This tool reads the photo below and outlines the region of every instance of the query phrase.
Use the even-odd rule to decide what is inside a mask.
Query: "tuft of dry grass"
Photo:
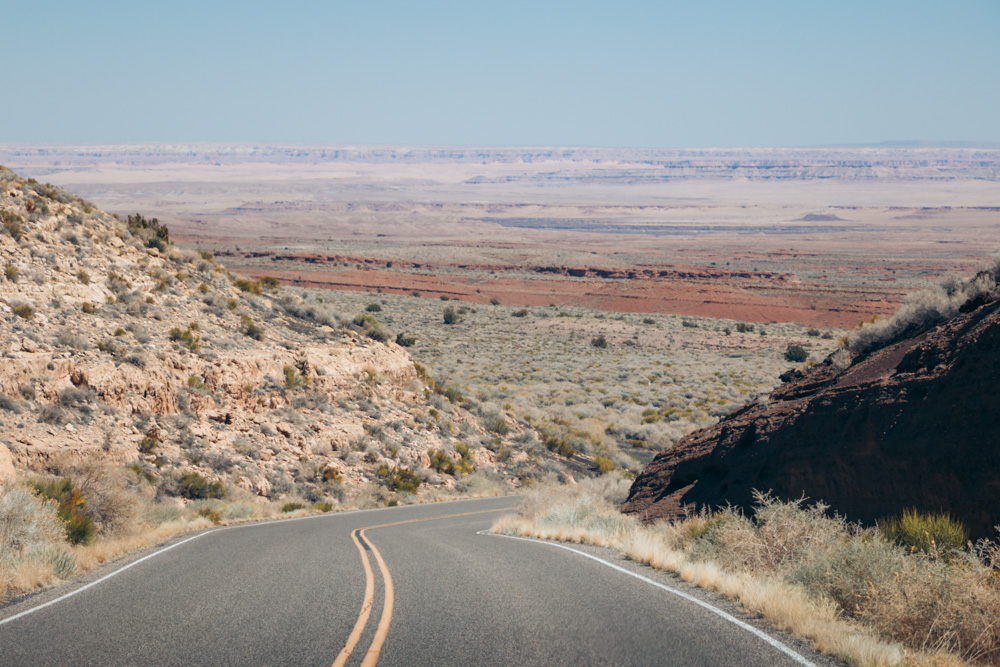
[[[607,475],[574,486],[543,485],[527,494],[518,514],[499,518],[493,532],[607,546],[636,561],[677,575],[683,580],[717,592],[777,628],[812,642],[816,649],[858,665],[950,665],[964,662],[994,664],[1000,659],[1000,575],[993,564],[1000,563],[1000,546],[986,541],[971,549],[945,557],[907,550],[885,539],[878,530],[864,529],[827,512],[825,505],[778,501],[761,494],[752,520],[733,510],[695,514],[679,521],[645,525],[616,511],[626,482]]]

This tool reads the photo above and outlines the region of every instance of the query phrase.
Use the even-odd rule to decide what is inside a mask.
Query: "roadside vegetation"
[[[190,502],[181,503],[161,490],[139,464],[122,467],[97,461],[66,458],[37,471],[21,474],[19,480],[0,489],[0,602],[89,570],[141,548],[151,546],[177,534],[222,525],[340,511],[472,497],[485,497],[509,494],[510,486],[481,474],[467,477],[461,489],[429,489],[418,497],[415,493],[422,480],[406,468],[379,471],[386,479],[349,490],[340,501],[310,501],[294,495],[267,501],[241,488],[228,489],[190,472],[177,482]]]
[[[720,593],[777,628],[812,642],[818,650],[858,665],[944,665],[968,663],[995,664],[1000,660],[1000,592],[996,566],[1000,559],[1000,546],[995,540],[969,544],[961,526],[946,516],[926,516],[912,512],[867,529],[830,514],[822,503],[782,502],[761,493],[751,518],[734,509],[690,514],[682,520],[646,525],[617,511],[628,490],[628,480],[612,473],[573,485],[543,484],[527,493],[518,514],[499,518],[492,529],[497,533],[590,544],[612,548],[631,559],[680,576],[682,580]]]

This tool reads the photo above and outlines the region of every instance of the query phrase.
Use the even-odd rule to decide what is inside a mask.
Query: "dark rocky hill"
[[[729,503],[750,509],[754,490],[771,491],[781,498],[822,500],[849,519],[869,524],[910,507],[929,512],[946,511],[964,522],[974,538],[993,536],[1000,517],[1000,294],[995,287],[996,270],[988,270],[964,285],[977,286],[944,314],[883,329],[898,331],[895,342],[870,344],[852,360],[845,349],[808,371],[785,374],[787,381],[763,401],[743,408],[715,425],[687,436],[671,449],[660,453],[635,481],[623,510],[650,519],[678,517],[686,506],[715,507]]]

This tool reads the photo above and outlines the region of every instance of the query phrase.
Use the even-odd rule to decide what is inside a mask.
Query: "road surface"
[[[571,545],[581,553],[539,542],[482,534],[502,512],[517,506],[516,497],[396,507],[222,528],[174,538],[171,542],[0,609],[0,665],[556,665],[772,665],[831,664],[802,644],[768,630],[760,631],[664,589],[661,584],[707,601],[712,598],[660,573],[617,559],[609,551]],[[711,603],[737,616],[725,603]]]

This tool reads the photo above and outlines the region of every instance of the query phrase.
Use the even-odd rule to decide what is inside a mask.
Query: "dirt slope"
[[[730,503],[749,508],[754,490],[771,491],[785,499],[805,497],[826,502],[849,519],[869,523],[911,507],[924,511],[947,511],[964,521],[973,537],[995,536],[994,525],[1000,524],[1000,404],[996,394],[1000,376],[1000,294],[995,290],[967,302],[955,317],[843,364],[834,363],[835,356],[804,374],[796,373],[766,400],[746,407],[711,427],[687,436],[671,449],[658,455],[635,481],[624,510],[651,519],[679,516],[686,505],[714,507]]]

